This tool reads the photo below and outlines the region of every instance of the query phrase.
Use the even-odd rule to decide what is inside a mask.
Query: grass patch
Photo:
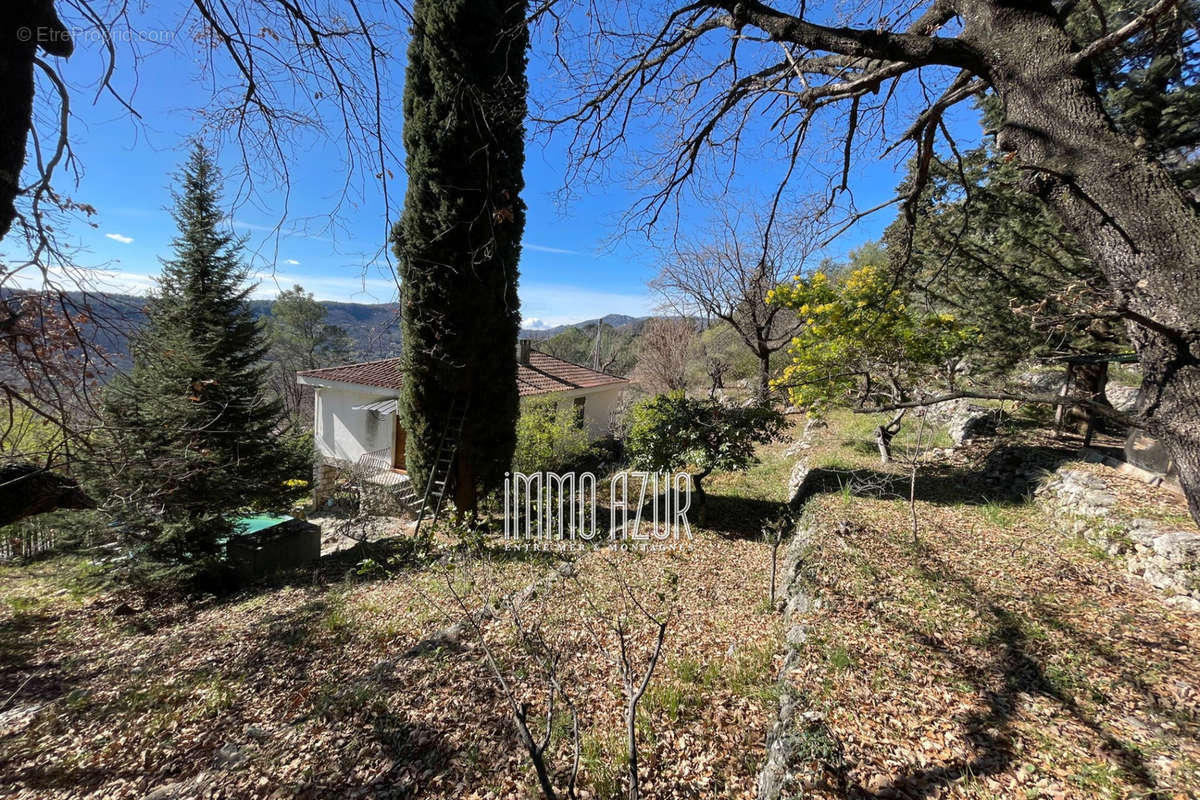
[[[834,646],[829,648],[826,655],[829,666],[835,672],[844,672],[850,669],[854,666],[854,661],[847,650],[841,646]]]
[[[684,657],[673,664],[672,670],[682,683],[708,688],[713,686],[717,681],[720,675],[720,668],[715,664],[706,664],[698,659],[691,657]]]
[[[595,795],[603,800],[615,799],[621,796],[622,778],[625,774],[628,752],[623,741],[615,736],[600,736],[586,734],[581,737],[580,748],[581,783],[587,784]]]
[[[698,697],[695,693],[675,683],[650,684],[644,698],[645,711],[650,714],[660,714],[677,723],[685,713],[698,707]]]
[[[775,646],[762,645],[739,648],[734,657],[734,662],[726,680],[727,686],[736,694],[769,700],[778,695],[775,683],[774,666]]]

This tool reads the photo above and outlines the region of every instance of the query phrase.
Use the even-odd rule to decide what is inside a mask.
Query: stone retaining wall
[[[1062,528],[1085,539],[1110,555],[1122,560],[1130,573],[1141,578],[1165,594],[1167,603],[1200,614],[1200,533],[1187,530],[1173,530],[1153,520],[1125,517],[1119,513],[1117,496],[1100,476],[1079,469],[1061,468],[1046,478],[1037,491],[1037,495]]]
[[[812,614],[821,608],[821,601],[808,576],[810,546],[816,533],[811,520],[801,514],[799,523],[785,550],[781,572],[783,586],[782,593],[786,651],[779,675],[779,708],[766,740],[766,761],[759,775],[758,800],[779,800],[801,796],[826,774],[824,769],[811,761],[813,741],[829,741],[822,713],[805,710],[787,678],[803,657],[802,648],[808,638],[807,623]],[[788,455],[799,456],[790,473],[787,486],[790,508],[800,511],[813,492],[810,461],[803,453],[810,448],[816,432],[826,426],[822,421],[814,420],[806,426],[802,435],[787,451]]]
[[[814,532],[807,522],[802,521],[787,547],[782,573],[785,579],[783,594],[785,604],[783,619],[786,635],[786,651],[779,678],[781,690],[777,715],[766,739],[767,757],[759,776],[758,787],[758,800],[779,800],[797,796],[805,787],[804,764],[801,755],[805,735],[811,726],[824,724],[822,718],[799,707],[798,699],[790,689],[787,676],[802,658],[801,649],[807,639],[806,620],[811,613],[820,608],[820,600],[809,586],[805,571],[806,560]]]

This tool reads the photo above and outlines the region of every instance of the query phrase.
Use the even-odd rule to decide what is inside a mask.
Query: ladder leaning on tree
[[[428,472],[428,476],[423,497],[416,506],[417,518],[414,534],[419,533],[421,525],[432,505],[432,522],[436,523],[442,509],[445,496],[450,486],[453,470],[467,411],[467,401],[462,401],[460,410],[460,400],[456,397],[452,402],[448,414],[446,427],[442,431],[434,461]]]

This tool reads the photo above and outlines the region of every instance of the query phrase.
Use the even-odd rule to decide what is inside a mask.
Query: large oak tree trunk
[[[998,136],[998,146],[1029,168],[1028,187],[1047,200],[1105,274],[1140,360],[1144,376],[1140,413],[1150,433],[1160,438],[1176,460],[1193,518],[1200,524],[1200,214],[1165,169],[1116,130],[1103,108],[1087,66],[1075,66],[1073,46],[1049,3],[1001,5],[987,0],[963,0],[964,37],[986,56],[986,74],[1004,104],[1005,119]]]

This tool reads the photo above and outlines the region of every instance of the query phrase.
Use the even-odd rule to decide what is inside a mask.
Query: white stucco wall
[[[540,396],[555,398],[560,406],[571,405],[576,397],[585,397],[584,415],[585,425],[591,437],[598,439],[608,435],[611,431],[612,414],[619,404],[625,384],[616,384],[595,389],[582,389]]]
[[[330,384],[326,382],[304,381],[315,387],[314,422],[315,447],[322,456],[354,463],[365,453],[386,449],[390,453],[394,440],[396,418],[395,414],[381,414],[355,409],[356,406],[387,399],[390,395],[361,390],[350,384]],[[561,404],[572,404],[576,397],[585,397],[584,418],[588,432],[594,438],[602,438],[610,433],[612,414],[619,404],[625,384],[617,384],[596,389],[582,389],[551,395]]]
[[[353,409],[354,407],[379,400],[387,399],[387,395],[373,394],[340,388],[317,387],[315,396],[314,435],[316,446],[321,455],[355,463],[364,453],[387,448],[389,453],[394,441],[394,429],[396,418],[394,414],[382,414]]]
[[[624,385],[618,384],[613,386],[606,387],[586,393],[585,416],[585,422],[591,435],[597,439],[607,435],[611,432],[612,415],[620,401]]]

